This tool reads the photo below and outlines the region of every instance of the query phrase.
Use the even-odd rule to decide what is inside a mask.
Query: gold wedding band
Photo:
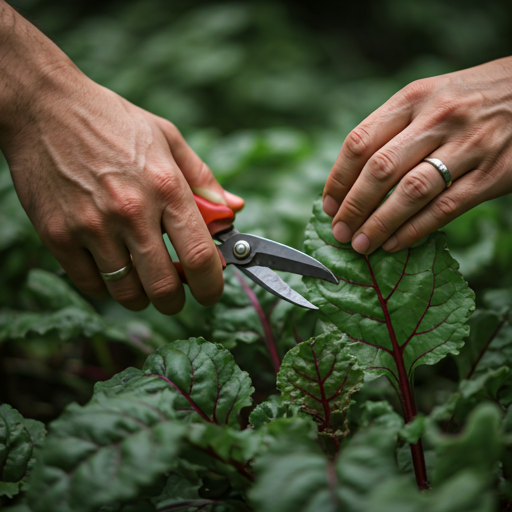
[[[119,280],[129,274],[133,267],[132,260],[127,265],[120,269],[116,271],[108,273],[104,273],[100,271],[100,274],[104,281],[114,282]]]

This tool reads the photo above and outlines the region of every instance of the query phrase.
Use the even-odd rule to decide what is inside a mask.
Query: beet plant
[[[320,314],[305,312],[241,281],[241,276],[227,275],[225,295],[209,316],[212,342],[199,338],[170,341],[150,353],[141,369],[131,367],[96,385],[91,400],[84,405],[72,404],[50,426],[45,440],[43,424],[26,419],[5,404],[0,409],[0,503],[10,512],[252,511],[261,512],[407,511],[484,512],[509,508],[512,501],[512,405],[512,381],[509,368],[512,361],[511,293],[504,290],[487,293],[473,318],[474,296],[448,251],[443,233],[434,233],[410,249],[392,255],[380,250],[365,258],[332,237],[329,220],[317,201],[306,233],[305,250],[330,268],[341,282],[337,285],[305,278],[305,295],[320,308]],[[421,411],[415,393],[415,370],[451,360],[460,378],[449,393],[431,393],[429,409]],[[94,335],[114,329],[59,283],[56,307],[46,317],[43,331],[60,333],[72,325],[60,311],[74,308],[94,318]],[[35,330],[42,319],[11,313],[0,322],[0,334],[22,337]],[[89,324],[80,321],[74,328],[83,333]],[[40,274],[40,282],[54,279]],[[427,371],[422,378],[436,377]]]

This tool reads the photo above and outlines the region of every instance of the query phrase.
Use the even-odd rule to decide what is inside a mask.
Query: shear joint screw
[[[251,246],[250,245],[247,241],[243,240],[239,240],[234,244],[233,249],[234,256],[238,259],[243,259],[247,256],[248,256],[251,250]]]

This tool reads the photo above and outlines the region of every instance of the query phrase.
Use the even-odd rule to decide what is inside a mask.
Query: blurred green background
[[[227,189],[246,198],[246,208],[237,217],[237,229],[260,234],[299,248],[313,200],[321,191],[344,138],[360,121],[410,81],[471,66],[512,53],[512,2],[464,0],[367,0],[355,2],[298,1],[240,2],[139,0],[109,1],[14,0],[10,2],[60,46],[88,76],[140,106],[173,121]],[[129,313],[110,301],[92,304],[111,331],[89,336],[83,329],[62,334],[58,329],[19,331],[17,339],[10,328],[20,312],[41,313],[60,310],[26,277],[34,267],[58,273],[59,267],[38,238],[17,200],[4,159],[0,160],[0,172],[0,399],[18,408],[22,414],[45,420],[55,417],[69,400],[85,401],[89,396],[91,383],[129,364],[138,364],[144,351],[133,349],[142,343],[151,346],[189,335],[212,335],[211,313],[190,300],[182,314],[168,319],[150,309],[137,314]],[[512,285],[512,197],[504,197],[477,207],[445,228],[450,247],[477,296],[484,289]],[[70,345],[61,342],[72,338],[79,341]],[[106,352],[104,340],[110,341]]]

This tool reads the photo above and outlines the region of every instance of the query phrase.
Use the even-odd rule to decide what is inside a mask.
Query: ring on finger
[[[434,166],[438,171],[442,177],[446,185],[446,189],[450,187],[452,183],[451,175],[447,167],[440,159],[436,158],[425,158],[423,161],[427,162]]]
[[[103,280],[111,282],[117,281],[121,279],[130,273],[133,267],[132,260],[127,265],[116,271],[108,273],[104,273],[100,271],[100,274]]]

